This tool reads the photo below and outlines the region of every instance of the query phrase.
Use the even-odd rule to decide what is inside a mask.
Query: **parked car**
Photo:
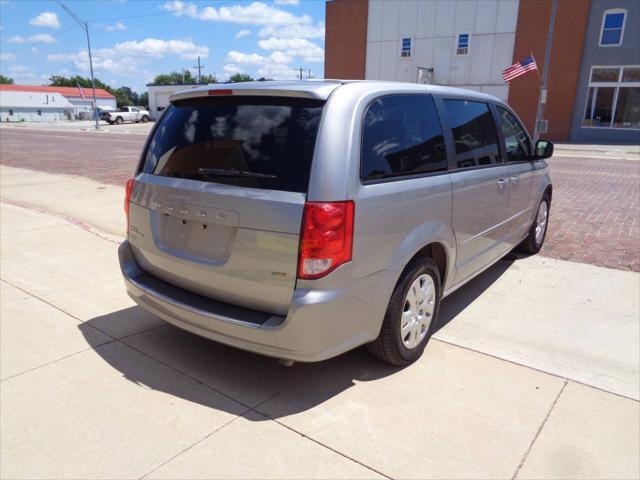
[[[514,110],[493,96],[459,89],[402,83],[321,81],[252,83],[196,89],[177,93],[149,136],[134,178],[127,182],[125,205],[129,235],[118,251],[128,293],[139,305],[178,327],[210,339],[287,361],[320,361],[367,343],[372,354],[396,366],[416,361],[436,328],[440,301],[518,246],[527,253],[538,253],[544,242],[553,190],[545,158],[552,156],[553,143],[541,140],[534,145]]]
[[[102,118],[110,124],[117,124],[119,125],[125,122],[134,122],[136,123],[141,122],[145,123],[149,121],[150,116],[148,111],[140,108],[139,107],[127,106],[118,111],[105,112],[106,116]]]

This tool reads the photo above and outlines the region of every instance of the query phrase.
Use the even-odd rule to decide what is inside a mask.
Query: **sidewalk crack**
[[[521,460],[512,477],[511,480],[516,480],[519,473],[521,469],[524,465],[532,449],[542,430],[546,424],[559,399],[566,387],[569,381],[565,379],[565,381],[553,402],[550,407],[546,415],[533,438],[528,448],[524,454]]]

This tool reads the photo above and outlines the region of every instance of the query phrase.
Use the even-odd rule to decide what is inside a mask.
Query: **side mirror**
[[[553,154],[554,149],[554,145],[552,142],[545,140],[537,140],[533,157],[533,160],[545,159],[550,158]]]

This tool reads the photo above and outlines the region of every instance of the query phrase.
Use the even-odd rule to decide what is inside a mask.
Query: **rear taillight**
[[[132,178],[126,182],[126,186],[124,204],[124,210],[128,221],[129,212],[129,208],[131,195],[134,185],[134,179]]]
[[[352,254],[354,214],[354,203],[350,200],[340,202],[306,202],[304,209],[298,269],[298,278],[305,279],[316,279],[326,275],[341,265],[351,260]]]

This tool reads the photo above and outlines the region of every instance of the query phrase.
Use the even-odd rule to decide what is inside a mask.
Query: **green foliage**
[[[157,75],[152,83],[158,85],[172,85],[189,84],[196,83],[196,79],[194,78],[189,70],[186,70],[182,72],[173,71],[168,74],[163,74]]]
[[[229,78],[230,83],[231,82],[244,82],[253,81],[253,77],[252,79],[248,74],[243,74],[237,73],[233,75]]]
[[[149,103],[148,96],[148,92],[143,92],[139,97],[138,104],[139,106],[148,107]]]
[[[90,78],[82,77],[78,75],[71,77],[67,77],[54,75],[49,77],[49,86],[70,87],[77,87],[78,85],[86,89],[88,88],[92,88],[92,83]],[[96,88],[101,88],[109,92],[109,93],[114,94],[114,89],[109,86],[96,78],[95,83]]]
[[[0,74],[0,84],[14,84],[14,80],[11,78],[3,76],[5,75]]]
[[[135,92],[129,87],[125,86],[117,88],[113,88],[96,78],[95,83],[96,88],[101,88],[115,96],[117,107],[120,108],[126,106],[146,106],[148,103],[148,95],[146,92],[141,95]],[[76,75],[72,77],[56,76],[51,76],[49,79],[51,86],[70,87],[82,86],[85,90],[85,94],[89,99],[92,94],[90,89],[92,89],[92,84],[91,79]]]
[[[205,74],[201,76],[200,82],[198,82],[198,77],[189,70],[185,70],[181,72],[173,71],[167,74],[160,74],[155,77],[152,84],[157,85],[176,85],[202,83],[216,83],[217,81],[216,76],[209,74]]]

